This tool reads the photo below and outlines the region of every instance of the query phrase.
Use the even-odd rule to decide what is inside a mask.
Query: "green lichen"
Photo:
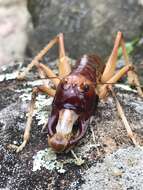
[[[42,150],[37,153],[33,158],[34,158],[33,165],[33,171],[36,171],[41,169],[42,168],[46,168],[46,169],[51,171],[55,169],[58,169],[56,170],[60,173],[64,173],[66,171],[63,167],[63,163],[58,161],[57,160],[57,156],[55,152],[52,149],[48,148],[44,149],[46,150]]]
[[[56,170],[60,173],[64,173],[67,171],[64,168],[65,163],[66,164],[73,163],[77,165],[82,165],[84,162],[85,161],[80,158],[72,158],[64,160],[61,161],[57,160],[57,156],[55,152],[50,148],[46,148],[45,150],[42,150],[38,152],[37,153],[33,158],[34,159],[33,164],[33,171],[42,170],[40,169],[45,168],[50,171]]]
[[[36,99],[34,113],[33,111],[33,116],[35,116],[37,121],[38,121],[37,125],[42,125],[46,123],[44,122],[48,120],[48,116],[51,104],[52,104],[53,99],[54,98],[50,97],[45,96],[47,95],[39,94]],[[19,93],[21,93],[21,95],[19,96],[23,102],[29,102],[30,104],[31,96],[32,92],[31,91],[32,88],[28,88],[20,90],[15,90]]]

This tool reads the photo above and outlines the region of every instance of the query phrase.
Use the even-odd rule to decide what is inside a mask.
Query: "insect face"
[[[95,94],[94,87],[91,82],[79,77],[77,81],[77,76],[72,76],[71,78],[71,75],[65,79],[61,81],[57,89],[55,97],[53,103],[53,110],[57,110],[52,112],[51,119],[56,113],[57,117],[56,116],[57,121],[56,122],[50,123],[50,119],[48,128],[50,128],[51,133],[49,132],[50,137],[49,138],[49,145],[55,150],[59,152],[60,152],[66,149],[73,144],[70,142],[77,142],[73,140],[80,137],[82,131],[82,127],[81,120],[83,121],[87,120],[92,113],[93,113],[98,100],[98,96]],[[76,131],[75,133],[75,129],[76,127]]]

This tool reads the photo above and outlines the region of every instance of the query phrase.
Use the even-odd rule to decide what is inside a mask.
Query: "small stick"
[[[96,144],[95,136],[95,132],[94,134],[93,128],[91,128],[92,136],[94,144]]]
[[[77,157],[73,150],[71,150],[71,152],[76,161],[74,162],[78,165],[82,165],[84,163],[84,159],[83,161],[82,159]]]

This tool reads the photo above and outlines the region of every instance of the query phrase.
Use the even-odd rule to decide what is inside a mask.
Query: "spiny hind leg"
[[[24,147],[25,147],[28,142],[30,138],[30,133],[32,125],[32,117],[34,110],[36,99],[37,96],[39,92],[42,92],[49,95],[50,96],[54,96],[55,94],[55,90],[46,86],[41,86],[33,88],[32,92],[32,96],[31,101],[29,106],[28,115],[26,126],[24,133],[23,140],[22,144],[19,146],[11,145],[8,147],[16,148],[16,152],[18,152],[22,151]]]
[[[45,65],[41,63],[37,63],[39,64],[36,63],[37,68],[39,69],[40,68],[46,75],[48,78],[50,75],[51,79],[55,85],[57,87],[59,83],[60,79],[61,79],[66,76],[71,72],[71,67],[68,61],[68,59],[65,54],[64,41],[64,37],[62,33],[58,35],[59,49],[59,62],[58,66],[59,70],[59,77],[58,77]]]
[[[136,140],[133,133],[131,128],[128,122],[123,109],[114,91],[112,90],[114,89],[110,89],[112,93],[112,97],[113,96],[116,103],[117,110],[119,115],[122,120],[122,122],[123,122],[126,129],[127,133],[129,137],[132,141],[135,146],[139,146],[139,145]]]
[[[58,64],[59,71],[59,75],[60,77],[64,77],[70,73],[71,72],[71,68],[67,58],[65,54],[64,41],[64,37],[62,33],[58,35],[45,46],[35,57],[32,61],[27,67],[24,72],[20,73],[17,78],[19,79],[23,79],[25,78],[27,73],[33,68],[33,66],[41,67],[41,69],[44,70],[45,70],[46,76],[50,78],[57,77],[53,72],[47,65],[43,65],[41,66],[40,63],[41,62],[43,58],[53,46],[57,43],[59,44],[59,66]],[[56,84],[54,83],[57,87],[57,81]]]
[[[43,78],[43,76],[41,74],[45,75],[44,76],[49,78],[50,76],[50,79],[53,83],[55,86],[56,87],[57,87],[60,81],[60,78],[56,75],[54,74],[50,68],[45,65],[41,63],[35,64],[36,68],[37,67],[40,77]]]
[[[101,82],[103,83],[107,82],[106,83],[113,81],[113,83],[115,83],[123,76],[127,73],[128,80],[129,84],[134,85],[137,89],[139,96],[143,97],[143,93],[141,87],[139,86],[141,86],[139,81],[138,76],[135,71],[134,66],[131,64],[130,64],[128,56],[126,49],[125,44],[122,33],[120,32],[118,32],[117,35],[114,45],[114,47],[110,56],[107,62],[105,69],[101,78]],[[131,69],[127,69],[127,72],[121,72],[123,71],[121,68],[120,76],[115,78],[111,80],[109,79],[113,78],[115,71],[117,62],[118,52],[119,46],[121,46],[123,55],[125,62],[125,68],[131,67],[129,68]]]
[[[23,80],[26,76],[29,71],[36,65],[40,62],[41,62],[43,58],[48,52],[58,41],[58,36],[57,36],[47,44],[34,58],[30,64],[28,64],[27,68],[17,76],[18,79]],[[54,74],[52,70],[47,66],[52,74]]]
[[[141,88],[139,87],[140,85],[137,74],[134,72],[134,68],[132,64],[129,63],[129,61],[122,34],[121,32],[118,32],[113,50],[106,65],[105,69],[101,78],[101,83],[106,83],[99,86],[98,90],[98,94],[100,99],[105,99],[108,94],[109,91],[111,91],[116,103],[118,113],[122,120],[124,124],[127,131],[128,135],[136,146],[137,144],[137,143],[134,137],[133,133],[129,124],[124,113],[123,109],[118,100],[113,90],[112,89],[112,85],[117,82],[120,78],[127,74],[128,76],[128,80],[131,81],[130,84],[135,84],[133,85],[137,86],[138,94],[143,97]],[[121,45],[124,59],[125,59],[125,66],[117,72],[115,74],[116,64],[117,60],[118,52],[119,45]]]
[[[59,34],[59,66],[58,64],[59,70],[59,76],[63,78],[64,77],[68,75],[71,71],[71,67],[69,63],[68,58],[66,57],[64,45],[64,36],[61,32],[61,34]]]
[[[128,71],[130,72],[127,73],[128,77],[128,83],[133,86],[136,87],[138,93],[141,98],[143,98],[143,92],[141,88],[141,84],[140,83],[139,78],[135,70],[135,66],[134,69]],[[126,65],[127,65],[131,64],[129,63],[129,59],[125,45],[124,39],[122,37],[121,44],[122,50]]]
[[[107,62],[103,73],[101,78],[101,82],[104,82],[102,83],[106,82],[114,75],[116,67],[117,62],[118,50],[122,36],[122,33],[120,32],[118,32],[115,40],[113,49],[109,58]]]
[[[117,110],[119,115],[122,120],[127,131],[128,136],[129,136],[134,144],[134,145],[138,145],[134,137],[133,133],[129,124],[126,117],[122,107],[112,88],[112,85],[115,83],[131,69],[132,69],[132,65],[127,65],[125,66],[119,71],[110,79],[108,80],[106,84],[101,85],[99,91],[98,89],[99,94],[99,98],[101,99],[105,99],[110,91],[111,91],[116,103]]]
[[[130,64],[125,66],[117,72],[108,80],[99,86],[98,91],[99,98],[102,99],[106,98],[107,95],[108,97],[108,92],[111,90],[109,90],[112,85],[116,83],[131,70],[133,69],[133,66]]]
[[[65,54],[64,41],[64,37],[62,33],[58,35],[59,51],[59,62],[58,67],[59,71],[59,75],[58,77],[45,65],[41,63],[35,63],[35,64],[37,68],[42,70],[46,75],[46,76],[51,78],[51,79],[55,85],[57,87],[59,83],[60,79],[61,79],[66,76],[71,72],[71,67],[69,63],[68,59]]]

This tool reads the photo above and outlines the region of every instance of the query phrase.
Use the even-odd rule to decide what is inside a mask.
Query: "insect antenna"
[[[61,81],[61,78],[59,77],[45,77],[47,78],[43,78],[29,79],[31,80],[27,79],[29,80],[24,79],[22,80],[18,80],[17,78],[11,79],[6,79],[6,78],[0,81],[0,84],[3,84],[5,82],[17,82],[15,81],[20,82],[17,84],[20,84],[21,82],[21,84],[25,82],[32,82],[41,80],[42,82],[42,80],[51,79],[59,79],[57,80]],[[10,84],[9,83],[9,85],[10,85]]]
[[[99,83],[96,82],[92,84],[97,85],[109,84],[113,85],[118,84],[124,84],[122,83],[117,83],[116,81],[116,83],[102,82],[97,82]],[[132,85],[129,83],[125,83],[125,85],[128,85],[132,87],[139,87],[143,88],[143,85]]]

